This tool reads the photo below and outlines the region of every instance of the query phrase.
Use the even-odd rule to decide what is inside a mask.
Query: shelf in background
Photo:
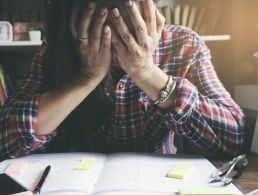
[[[205,41],[227,41],[231,39],[231,36],[229,35],[204,35],[206,36],[201,36],[201,39]]]
[[[41,45],[42,41],[15,41],[11,42],[0,42],[0,47],[8,47],[25,46],[37,46]],[[204,35],[206,36],[201,36],[201,39],[205,41],[226,41],[231,39],[231,36],[229,35]]]
[[[0,47],[6,47],[21,46],[38,46],[43,42],[41,41],[14,41],[10,42],[0,42]]]
[[[14,41],[12,42],[0,42],[0,51],[3,52],[34,52],[38,46],[39,47],[41,45],[42,41]]]

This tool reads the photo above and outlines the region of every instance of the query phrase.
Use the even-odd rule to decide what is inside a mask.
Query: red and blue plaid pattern
[[[176,148],[174,144],[174,134],[180,135],[201,148],[212,154],[226,154],[233,155],[240,151],[243,141],[243,114],[240,108],[232,99],[219,80],[212,64],[209,50],[197,34],[187,29],[180,26],[166,26],[154,56],[155,63],[166,73],[172,75],[176,83],[176,88],[174,93],[176,98],[174,105],[170,110],[165,112],[152,104],[146,94],[140,89],[135,84],[126,74],[118,82],[116,86],[114,108],[112,114],[102,128],[96,130],[92,136],[92,147],[99,151],[104,151],[115,152],[122,151],[145,152],[155,152],[165,154],[172,154],[176,153]],[[28,154],[42,147],[53,139],[53,137],[58,136],[58,130],[47,136],[37,136],[34,132],[37,127],[37,120],[38,104],[40,97],[40,89],[45,79],[43,75],[43,71],[44,65],[42,60],[48,47],[44,41],[33,61],[31,71],[26,81],[21,89],[17,92],[10,96],[2,107],[0,113],[0,155],[2,159],[15,157]]]

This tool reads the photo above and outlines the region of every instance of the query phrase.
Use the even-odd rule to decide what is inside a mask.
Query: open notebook
[[[51,165],[51,170],[42,189],[42,194],[70,194],[74,195],[79,194],[97,194],[102,195],[145,194],[190,194],[184,193],[182,189],[194,189],[191,194],[198,194],[202,190],[207,190],[206,187],[214,187],[220,190],[220,194],[243,194],[232,184],[225,187],[220,187],[209,184],[209,175],[216,169],[208,160],[200,156],[184,155],[167,155],[169,156],[150,154],[120,153],[108,154],[110,155],[91,153],[64,153],[60,154],[36,154],[16,159],[6,160],[0,163],[0,172],[5,172],[28,189],[33,189],[38,179],[47,165]],[[167,173],[174,167],[184,163],[190,164],[192,169],[184,179],[179,179],[167,177]]]

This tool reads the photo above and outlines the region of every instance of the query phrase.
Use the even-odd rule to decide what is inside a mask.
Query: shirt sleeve
[[[244,123],[244,116],[240,108],[231,97],[218,78],[211,61],[210,51],[205,44],[196,33],[190,32],[184,34],[180,39],[182,45],[178,44],[179,52],[171,54],[171,59],[167,63],[168,74],[172,74],[176,83],[176,88],[174,92],[175,100],[170,112],[163,113],[157,107],[155,112],[159,115],[159,117],[163,116],[169,129],[182,136],[199,147],[211,154],[228,155],[234,155],[240,151],[244,138],[244,133],[243,129]],[[180,62],[180,67],[176,71],[172,65],[178,62]],[[169,51],[173,52],[173,48]]]
[[[37,52],[33,60],[32,65],[27,78],[19,89],[14,93],[9,96],[4,104],[0,109],[0,159],[13,158],[24,155],[28,154],[33,151],[39,148],[43,145],[51,140],[55,136],[55,132],[49,135],[43,136],[39,136],[35,135],[35,130],[37,122],[38,104],[40,96],[39,95],[43,80],[44,80],[43,71],[43,59],[46,52],[47,47],[45,41],[43,43]]]

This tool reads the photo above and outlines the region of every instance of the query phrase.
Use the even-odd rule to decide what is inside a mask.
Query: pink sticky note
[[[6,174],[21,174],[23,170],[27,163],[27,161],[23,160],[19,160],[15,161],[11,162],[11,163],[5,171]]]

